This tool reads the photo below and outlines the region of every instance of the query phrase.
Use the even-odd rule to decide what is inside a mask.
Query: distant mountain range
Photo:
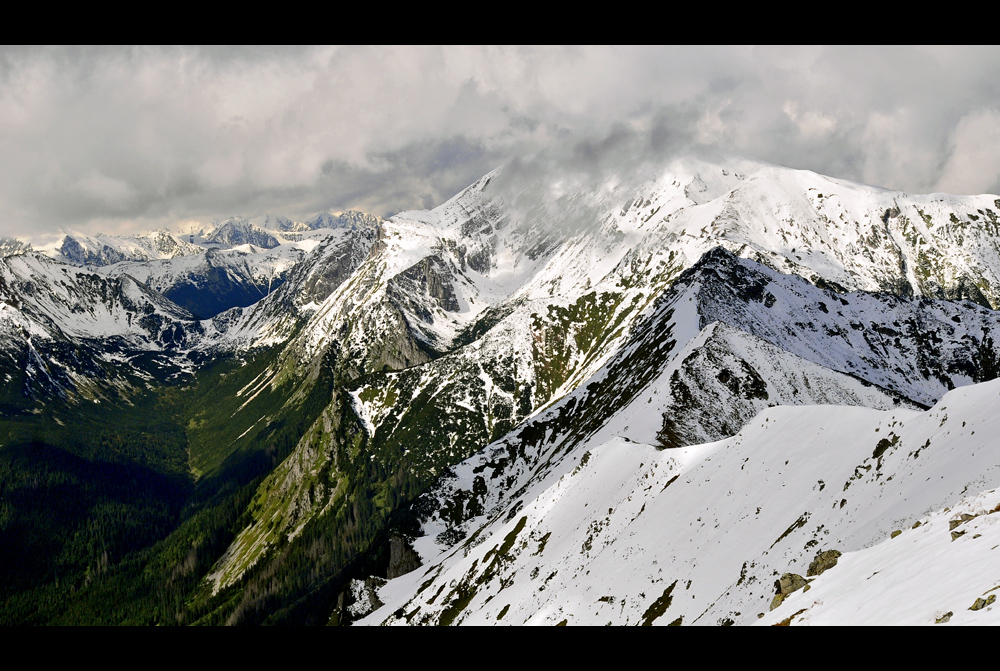
[[[199,231],[116,236],[70,234],[37,250],[12,240],[0,243],[0,373],[7,382],[0,403],[0,544],[23,549],[1,562],[0,621],[15,623],[616,624],[993,623],[990,606],[967,610],[995,586],[968,569],[988,560],[1000,462],[991,448],[991,404],[1000,371],[1000,199],[995,196],[913,195],[860,185],[700,148],[654,165],[622,167],[571,191],[500,167],[434,210],[405,212],[385,220],[358,212],[319,216],[302,224],[271,214],[253,222],[234,218]]]

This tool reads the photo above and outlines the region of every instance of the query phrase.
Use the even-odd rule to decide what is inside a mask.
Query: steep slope
[[[990,302],[945,277],[939,291],[925,282],[904,288],[913,267],[925,267],[905,244],[887,266],[874,252],[883,248],[861,235],[867,228],[878,228],[881,241],[901,215],[884,217],[887,203],[915,203],[934,223],[925,232],[949,263],[968,263],[989,274],[998,254],[986,219],[972,211],[984,208],[979,198],[908,196],[724,155],[700,156],[696,153],[651,167],[614,173],[590,191],[555,197],[545,191],[545,183],[508,184],[502,171],[491,173],[434,211],[404,213],[376,226],[378,247],[342,291],[331,293],[305,315],[310,320],[291,347],[300,363],[314,359],[331,346],[359,363],[359,371],[406,367],[439,356],[480,338],[506,318],[516,321],[556,319],[564,330],[589,331],[584,337],[599,342],[608,323],[592,324],[608,303],[616,304],[606,312],[620,315],[619,302],[630,313],[612,327],[627,332],[639,311],[705,253],[719,244],[739,255],[804,277],[818,285],[868,291],[885,290],[901,294],[968,296]],[[554,360],[550,390],[555,397],[573,388],[597,368],[588,365],[584,374],[562,371],[561,361],[587,360],[588,352],[561,351],[558,336],[543,344]],[[967,232],[960,235],[951,218],[968,209]],[[826,185],[844,207],[833,214],[830,194],[811,191]],[[839,246],[827,250],[820,240],[835,240]],[[926,395],[917,402],[930,403],[941,391]],[[717,220],[720,211],[726,210],[725,226]],[[820,251],[801,256],[806,245]],[[405,343],[399,341],[400,326],[405,329]],[[966,272],[952,269],[955,279]]]
[[[857,237],[865,226],[886,227],[896,220],[885,215],[884,203],[922,198],[839,182],[801,171],[792,171],[732,157],[714,157],[712,162],[689,155],[648,172],[653,178],[608,179],[595,191],[574,195],[563,209],[551,206],[538,183],[514,190],[502,181],[502,171],[487,176],[432,212],[405,212],[379,226],[379,250],[361,267],[349,293],[331,294],[317,310],[292,348],[300,359],[312,359],[334,343],[366,373],[386,363],[391,369],[417,364],[478,339],[502,321],[562,322],[554,337],[540,344],[552,362],[546,397],[556,397],[572,389],[597,368],[592,365],[566,371],[565,362],[597,362],[583,346],[580,352],[563,350],[564,331],[587,332],[582,338],[600,342],[609,328],[627,332],[639,312],[683,270],[716,245],[830,288],[891,291],[902,295],[963,295],[959,284],[944,282],[940,291],[918,282],[907,291],[898,255],[890,265],[873,263],[875,246]],[[863,310],[852,325],[834,324],[838,316],[826,318],[819,312],[833,304],[828,297],[812,308],[805,328],[842,328],[843,348],[855,349],[859,338],[874,342],[897,338],[888,331],[920,331],[919,324],[881,325],[886,333],[874,332]],[[955,229],[938,226],[947,259],[964,259],[985,272],[995,265],[996,245],[985,225],[975,232],[976,246],[958,242]],[[958,353],[941,372],[911,363],[942,381],[925,391],[910,388],[905,395],[922,404],[932,403],[960,371]],[[931,198],[922,211],[949,218],[979,202],[975,198]],[[842,241],[837,250],[805,257],[781,237],[817,247],[821,237]],[[901,382],[892,372],[901,362],[878,363],[881,351],[871,365],[887,369],[866,378],[886,388]],[[851,206],[832,218],[820,206],[832,196],[811,193],[820,183]],[[404,324],[410,344],[380,342],[383,333],[397,333]],[[898,356],[921,355],[924,343],[911,340]],[[709,225],[727,206],[733,210],[725,225]],[[922,267],[914,254],[904,250],[905,267]],[[601,311],[620,316],[626,305],[625,320],[601,321]],[[834,363],[829,356],[817,360],[828,367]],[[365,325],[354,323],[361,311]]]
[[[789,595],[778,608],[768,613],[755,624],[766,625],[913,625],[951,624],[956,625],[997,625],[1000,613],[991,613],[1000,582],[995,573],[996,551],[1000,544],[1000,516],[1000,491],[993,489],[964,498],[950,507],[923,515],[910,528],[893,531],[889,538],[861,550],[843,553],[838,559],[835,571],[825,572],[810,583],[810,591],[797,591]]]
[[[893,530],[911,526],[932,511],[957,503],[964,494],[990,489],[1000,484],[1000,467],[990,442],[998,421],[992,409],[1000,392],[1000,382],[990,382],[949,392],[936,407],[924,412],[822,406],[766,409],[733,438],[703,446],[663,451],[622,438],[590,443],[564,457],[546,477],[533,483],[522,507],[506,507],[461,544],[429,561],[427,568],[388,584],[378,595],[386,605],[365,622],[432,623],[749,624],[772,606],[777,578],[788,572],[804,576],[820,551],[854,552],[885,540]],[[837,564],[814,583],[825,592],[794,593],[766,621],[784,619],[818,602],[816,612],[844,613],[833,585],[850,590],[848,599],[864,597],[871,612],[891,617],[895,611],[891,591],[883,602],[868,584],[834,582],[842,570]],[[993,585],[985,575],[934,608],[974,599]],[[951,541],[940,514],[926,531],[905,532]],[[990,520],[969,525],[957,542],[989,542],[970,537]],[[973,568],[962,564],[961,548],[944,564],[964,574]],[[981,501],[963,504],[963,510],[990,511]],[[932,623],[927,607],[916,616],[919,622]]]
[[[52,392],[62,396],[100,397],[100,389],[126,389],[137,379],[149,378],[152,370],[160,373],[159,380],[175,376],[190,366],[181,353],[203,337],[206,329],[192,315],[130,276],[108,279],[84,269],[59,263],[34,252],[5,258],[0,263],[0,349],[26,373],[24,394],[30,397]]]
[[[1000,335],[1000,323],[993,312],[972,303],[940,302],[864,294],[840,295],[717,250],[684,273],[632,330],[624,344],[590,380],[456,470],[456,479],[443,481],[423,505],[433,511],[431,526],[443,524],[452,540],[470,530],[469,519],[484,512],[491,514],[514,501],[534,477],[544,474],[553,455],[619,436],[662,447],[678,447],[729,437],[765,407],[781,404],[856,404],[874,408],[925,407],[948,388],[997,377],[997,356],[992,344]],[[914,325],[889,341],[878,338],[878,329],[895,321]],[[810,328],[800,320],[812,316],[823,326]],[[488,467],[493,475],[474,477]],[[839,306],[824,312],[821,303]],[[920,348],[919,358],[908,354]]]
[[[278,545],[297,538],[313,524],[339,524],[336,511],[366,495],[382,520],[450,465],[479,450],[505,430],[554,402],[556,408],[490,449],[508,454],[495,465],[496,489],[459,474],[460,487],[449,479],[427,504],[445,542],[461,537],[469,519],[505,503],[551,455],[541,444],[544,435],[558,435],[564,450],[626,426],[633,440],[673,447],[731,435],[762,408],[780,403],[852,403],[880,408],[928,406],[949,388],[988,378],[996,366],[996,325],[986,307],[913,300],[914,289],[895,250],[890,262],[847,239],[867,226],[893,226],[883,207],[887,192],[732,158],[712,162],[687,156],[643,180],[612,179],[596,190],[572,196],[566,208],[553,207],[535,184],[513,191],[494,172],[432,212],[405,212],[377,226],[377,241],[352,276],[316,306],[269,375],[276,382],[293,370],[309,370],[321,356],[332,354],[339,387],[324,419],[258,493],[251,521],[212,573],[213,590],[224,589]],[[644,320],[652,301],[714,244],[812,280],[779,279],[782,274],[718,251],[709,256],[710,271],[685,283],[692,305],[681,310],[680,288],[662,301],[657,317]],[[817,182],[850,194],[849,222],[816,213],[808,189]],[[804,257],[793,244],[778,243],[784,229],[808,242],[822,231],[837,233],[838,251]],[[837,294],[847,288],[892,290],[895,295]],[[372,464],[370,475],[353,475],[364,458]],[[370,490],[351,492],[359,478],[370,482]],[[715,222],[726,209],[728,224]]]
[[[347,579],[380,558],[393,533],[411,534],[416,516],[428,535],[417,543],[425,557],[474,533],[485,522],[525,506],[584,452],[627,438],[637,444],[681,448],[730,437],[766,407],[784,404],[846,404],[904,413],[936,403],[948,390],[995,377],[1000,367],[995,348],[998,256],[994,225],[1000,205],[986,197],[910,196],[699,150],[689,155],[570,180],[523,180],[514,168],[495,170],[435,210],[402,213],[386,221],[354,213],[318,217],[302,225],[276,216],[252,223],[238,218],[179,238],[199,252],[157,261],[111,263],[96,273],[54,265],[46,270],[122,290],[132,302],[93,308],[95,327],[77,325],[72,299],[35,301],[52,340],[71,345],[79,359],[98,361],[88,341],[109,321],[120,360],[141,368],[152,387],[173,376],[162,365],[194,372],[190,388],[163,388],[164,396],[200,399],[176,415],[185,428],[200,510],[168,541],[170,581],[208,579],[177,598],[176,622],[326,621]],[[130,331],[128,315],[137,310],[163,317],[152,331]],[[0,373],[15,378],[26,349]],[[621,492],[634,483],[634,471],[621,473]],[[15,290],[8,305],[23,305],[22,289]],[[164,295],[204,318],[199,322]]]
[[[793,273],[819,283],[825,282],[851,290],[880,291],[937,298],[968,298],[993,307],[997,306],[998,232],[996,219],[1000,206],[994,196],[911,195],[827,178],[807,171],[790,170],[708,151],[679,157],[664,172],[642,183],[628,185],[638,194],[623,211],[623,219],[645,220],[638,228],[651,231],[649,241],[664,249],[676,249],[692,261],[717,243],[744,257],[754,259],[787,273]]]

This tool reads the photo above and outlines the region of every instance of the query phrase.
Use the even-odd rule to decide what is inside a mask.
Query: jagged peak
[[[313,230],[324,228],[336,229],[345,228],[366,228],[376,226],[382,222],[382,218],[359,210],[348,210],[336,212],[325,212],[317,214],[306,222],[306,226]]]

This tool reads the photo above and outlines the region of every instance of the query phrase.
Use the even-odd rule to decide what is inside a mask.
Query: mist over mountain
[[[435,209],[403,211],[387,219],[356,211],[322,214],[300,223],[278,214],[218,221],[211,226],[121,236],[69,233],[40,246],[1,240],[0,279],[0,545],[17,549],[0,559],[0,621],[13,623],[218,624],[664,624],[845,623],[855,616],[864,569],[896,576],[907,562],[924,562],[906,578],[912,607],[902,611],[890,577],[865,594],[869,623],[991,623],[989,606],[967,610],[995,586],[960,577],[987,560],[1000,466],[989,443],[1000,360],[1000,196],[912,195],[777,166],[667,136],[623,132],[599,146],[538,153],[490,171]]]

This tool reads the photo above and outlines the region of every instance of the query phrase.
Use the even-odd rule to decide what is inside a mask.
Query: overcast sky
[[[269,212],[303,220],[323,210],[360,209],[382,215],[436,205],[507,159],[550,152],[565,156],[590,156],[624,134],[652,138],[651,151],[668,152],[687,143],[706,143],[783,165],[911,192],[1000,193],[1000,48],[631,47],[557,48],[348,47],[344,48],[0,48],[0,234],[28,236],[65,229],[117,232]]]

